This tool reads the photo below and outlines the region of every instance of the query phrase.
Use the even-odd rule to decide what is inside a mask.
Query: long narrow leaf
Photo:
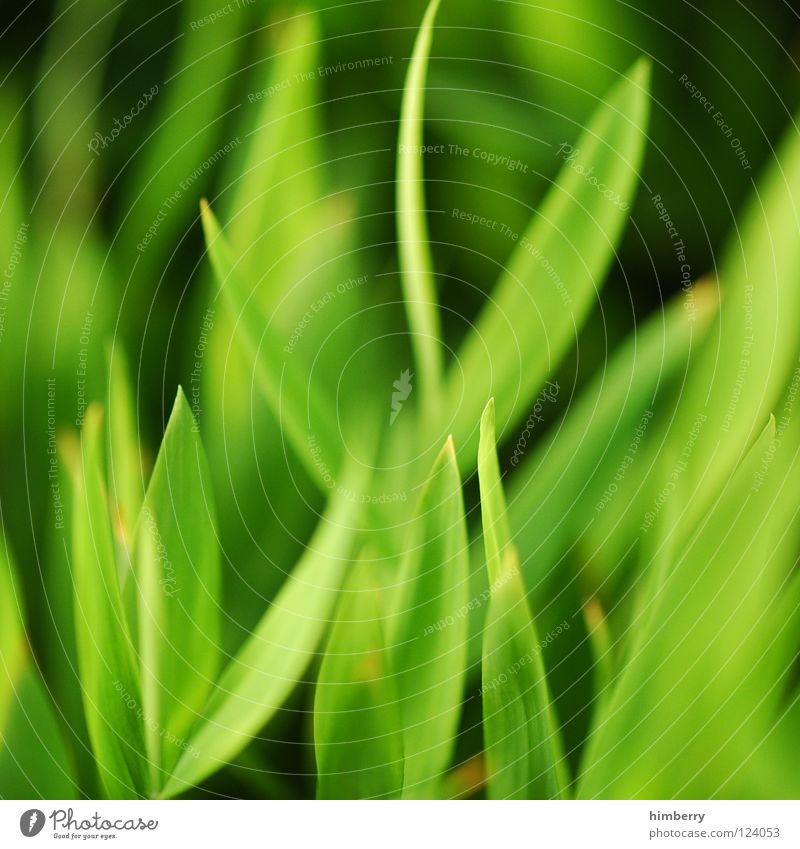
[[[408,798],[429,798],[439,794],[439,783],[452,758],[463,696],[467,651],[468,564],[465,520],[460,478],[453,441],[449,438],[435,463],[418,505],[411,541],[401,574],[399,598],[390,618],[391,664],[395,675],[403,732],[405,760],[404,796]]]
[[[346,569],[357,527],[360,504],[338,493],[333,498],[317,532],[289,578],[252,633],[224,671],[202,714],[202,718],[190,738],[190,746],[179,761],[162,795],[169,797],[185,791],[222,766],[249,743],[252,737],[279,709],[296,685],[312,658],[327,627]],[[344,491],[363,492],[364,472],[359,470],[344,478]]]
[[[0,798],[73,798],[76,792],[70,762],[49,696],[32,656],[25,631],[22,601],[11,555],[4,538],[0,537]]]
[[[518,556],[509,536],[504,498],[495,447],[494,403],[490,400],[481,419],[478,473],[481,492],[481,507],[487,565],[491,592],[483,642],[482,694],[489,794],[494,799],[523,798],[563,798],[567,793],[561,744],[545,673],[540,642],[525,596]]]
[[[413,336],[412,340],[422,388],[425,410],[432,411],[438,407],[438,392],[442,366],[441,332],[426,218],[426,206],[423,171],[424,105],[427,72],[434,21],[441,0],[431,0],[417,36],[406,79],[401,112],[397,162],[397,212],[400,262],[406,311]]]
[[[449,414],[458,409],[455,431],[456,441],[465,448],[465,463],[475,456],[478,438],[474,424],[479,418],[486,398],[494,395],[501,430],[506,431],[521,419],[535,394],[558,366],[596,299],[621,236],[638,183],[649,105],[648,85],[649,65],[642,59],[612,89],[574,145],[562,144],[559,155],[566,160],[557,180],[520,240],[492,295],[460,349],[458,359],[448,376],[445,408]]]
[[[325,492],[329,486],[327,475],[337,473],[341,454],[341,446],[334,406],[328,395],[326,385],[311,381],[310,371],[300,364],[296,356],[285,355],[257,302],[241,280],[230,249],[208,204],[202,203],[202,216],[207,245],[218,283],[234,315],[243,343],[257,363],[257,375],[267,399],[299,458],[304,462],[312,477]]]
[[[108,504],[103,484],[102,409],[94,404],[87,411],[82,437],[82,466],[74,482],[74,504],[72,548],[76,638],[87,725],[102,781],[110,798],[126,798],[147,795],[148,784],[142,719],[143,709],[135,660],[121,597]]]
[[[153,761],[168,772],[185,749],[185,739],[212,686],[219,664],[219,625],[220,567],[214,502],[205,455],[193,416],[183,392],[179,389],[146,495],[138,529],[136,557],[136,577],[140,580],[138,612],[139,645],[142,656],[142,688]]]
[[[364,798],[398,798],[403,788],[403,745],[394,686],[389,670],[385,627],[373,565],[362,561],[355,565],[339,604],[337,620],[332,630],[319,675],[314,705],[314,736],[318,776],[317,783],[317,798],[359,799]]]

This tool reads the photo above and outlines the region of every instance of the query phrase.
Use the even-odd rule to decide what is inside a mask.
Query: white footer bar
[[[789,849],[800,847],[800,802],[747,801],[646,802],[354,802],[260,801],[84,802],[0,801],[0,847],[21,846],[103,843],[117,846],[172,847],[187,845],[237,847],[324,847],[328,849],[425,849],[450,846],[495,849],[499,847],[579,847],[583,849],[702,846]]]

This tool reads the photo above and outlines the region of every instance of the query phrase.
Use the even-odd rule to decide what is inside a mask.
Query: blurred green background
[[[121,345],[133,373],[144,466],[152,462],[178,382],[188,389],[200,383],[200,420],[215,479],[225,577],[225,650],[235,650],[297,558],[321,507],[321,499],[296,461],[283,462],[277,427],[252,391],[224,317],[215,305],[198,215],[199,200],[206,196],[224,219],[236,216],[252,273],[280,280],[309,279],[295,301],[290,287],[275,283],[263,297],[288,337],[314,295],[366,274],[374,284],[357,293],[376,327],[397,328],[403,323],[395,245],[394,175],[401,88],[425,2],[386,0],[342,4],[188,0],[169,5],[91,0],[32,4],[5,0],[0,31],[0,240],[5,277],[2,299],[0,442],[3,457],[0,496],[4,532],[18,558],[38,660],[61,694],[71,692],[60,635],[69,599],[56,491],[49,476],[51,431],[74,431],[87,401],[105,397],[108,359]],[[714,271],[716,252],[799,101],[800,17],[791,3],[668,3],[579,0],[540,3],[444,0],[434,36],[426,113],[428,207],[447,343],[455,347],[514,246],[506,234],[454,218],[453,209],[477,213],[520,233],[563,162],[557,147],[572,142],[608,86],[642,53],[654,61],[652,115],[642,186],[611,278],[561,375],[563,406],[630,328],[681,289],[681,263],[652,199],[659,194],[680,236],[694,281]],[[357,378],[383,391],[412,359],[407,338],[396,332]],[[244,758],[262,757],[287,773],[313,772],[313,756],[261,740]],[[266,174],[273,186],[267,200],[278,222],[262,239],[257,214],[240,203]],[[308,739],[307,715],[286,710],[269,731],[282,739]],[[220,793],[243,793],[248,781],[268,781],[264,774],[232,767],[215,779]],[[265,168],[251,170],[253,141],[266,124],[276,154]],[[265,794],[308,792],[310,777],[297,774]],[[271,121],[270,105],[278,98],[295,99],[289,119]],[[344,319],[353,305],[343,300],[326,317],[325,329]],[[44,581],[62,582],[64,598],[43,591]],[[323,328],[319,325],[303,340],[307,352]],[[48,408],[48,379],[55,379],[55,402]],[[68,716],[78,717],[77,704],[63,704]],[[301,688],[288,708],[305,704]],[[278,305],[275,292],[291,295]]]

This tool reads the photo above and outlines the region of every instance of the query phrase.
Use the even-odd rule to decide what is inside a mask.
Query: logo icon
[[[20,829],[22,834],[28,837],[32,837],[38,835],[45,825],[45,815],[40,809],[31,809],[24,812],[20,818]]]
[[[390,426],[394,423],[402,408],[403,402],[407,400],[412,390],[411,377],[410,370],[407,369],[400,373],[400,378],[393,382],[393,386],[396,391],[392,394],[392,411],[390,417]]]

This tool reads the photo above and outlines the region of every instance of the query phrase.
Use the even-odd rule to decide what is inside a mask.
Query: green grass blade
[[[197,715],[205,703],[219,667],[220,562],[213,494],[205,455],[193,415],[183,392],[179,390],[162,442],[139,521],[136,555],[136,576],[140,581],[138,604],[138,625],[143,699],[148,723],[151,760],[168,773],[185,749],[185,740]]]
[[[758,435],[764,420],[773,410],[797,362],[800,344],[796,330],[800,322],[800,239],[796,238],[800,223],[800,139],[792,123],[769,168],[761,175],[736,229],[722,255],[718,270],[723,305],[678,402],[670,437],[675,453],[680,453],[699,411],[708,416],[693,447],[692,460],[681,479],[681,493],[676,496],[689,505],[682,520],[686,534],[691,532]]]
[[[490,585],[489,610],[483,638],[482,695],[489,795],[494,799],[523,798],[565,798],[567,785],[560,740],[544,668],[541,647],[526,599],[516,550],[511,543],[495,442],[494,402],[490,400],[482,415],[478,466],[486,559]]]
[[[327,491],[330,485],[329,476],[337,473],[341,455],[335,407],[322,384],[310,385],[310,372],[299,363],[296,355],[284,355],[281,346],[269,327],[267,318],[240,277],[230,249],[208,204],[202,203],[202,216],[207,246],[216,277],[239,328],[241,341],[256,362],[259,381],[274,414],[281,424],[295,451],[322,490]]]
[[[72,769],[53,707],[29,648],[24,622],[23,603],[16,577],[16,570],[5,539],[0,536],[0,799],[38,798],[49,799],[74,798],[76,793]]]
[[[800,506],[797,492],[775,492],[786,476],[783,462],[775,460],[762,487],[753,486],[774,442],[776,422],[772,419],[725,487],[719,499],[686,545],[666,540],[664,559],[649,575],[646,592],[631,628],[634,632],[627,663],[595,722],[579,787],[583,798],[710,798],[724,785],[726,797],[751,798],[760,795],[758,775],[740,766],[770,734],[781,693],[770,661],[782,589],[793,569],[795,557],[777,557],[773,550],[777,531],[770,519],[775,508],[786,509],[789,498],[793,514]]]
[[[416,40],[405,83],[401,111],[397,161],[397,212],[400,267],[407,315],[412,334],[412,342],[423,395],[423,407],[427,412],[438,409],[442,362],[441,330],[426,216],[422,148],[424,135],[424,106],[427,71],[435,17],[441,0],[431,0]]]
[[[401,575],[399,596],[389,621],[392,669],[395,675],[402,722],[405,758],[404,796],[410,798],[429,798],[439,795],[439,783],[452,758],[463,696],[467,651],[467,634],[468,572],[466,530],[460,478],[452,439],[448,439],[434,465],[419,502]]]
[[[483,412],[480,425],[480,433],[478,457],[478,471],[480,484],[482,525],[487,569],[490,586],[496,585],[505,569],[505,552],[511,540],[504,494],[496,448],[495,413],[494,399],[490,399]]]
[[[360,512],[360,504],[338,494],[333,497],[317,531],[291,575],[242,647],[223,672],[190,739],[191,749],[184,753],[162,795],[169,797],[185,791],[221,767],[247,745],[253,736],[279,709],[302,676],[313,656],[326,629],[345,574],[357,529],[355,525]],[[366,480],[362,470],[345,476],[346,489],[362,493]]]
[[[337,621],[333,627],[318,678],[314,706],[314,734],[317,768],[317,797],[331,799],[398,798],[403,789],[403,744],[394,683],[390,675],[385,627],[374,566],[364,561],[355,564],[338,606]]]
[[[82,436],[82,466],[74,481],[74,500],[72,550],[76,638],[85,712],[92,745],[103,784],[110,798],[125,798],[147,795],[147,768],[141,713],[143,709],[135,660],[122,602],[115,558],[113,536],[103,479],[102,408],[92,404],[87,411]]]
[[[522,557],[525,580],[537,598],[545,590],[542,583],[565,552],[591,529],[596,519],[595,506],[629,448],[634,431],[686,364],[713,318],[717,304],[710,289],[695,288],[696,321],[688,321],[682,295],[674,299],[663,312],[656,313],[643,322],[616,351],[604,369],[589,383],[559,422],[528,454],[524,454],[508,487],[509,522]],[[634,514],[616,527],[614,549],[627,547],[637,534],[642,514]],[[616,509],[614,502],[606,510]],[[641,498],[643,513],[646,502]]]
[[[486,398],[494,395],[501,431],[507,431],[523,417],[533,397],[557,367],[593,305],[614,255],[637,187],[649,107],[649,64],[642,59],[617,83],[595,113],[577,142],[562,155],[575,157],[566,163],[513,253],[489,300],[460,349],[458,360],[447,377],[445,410],[458,412],[454,434],[458,444],[464,446],[464,469],[469,468],[479,440],[474,424],[479,418]]]
[[[109,379],[107,405],[108,451],[108,491],[114,522],[115,537],[118,542],[118,558],[124,573],[128,567],[133,546],[133,535],[144,495],[144,473],[140,451],[134,395],[131,386],[127,361],[121,346],[117,345],[107,353]]]

